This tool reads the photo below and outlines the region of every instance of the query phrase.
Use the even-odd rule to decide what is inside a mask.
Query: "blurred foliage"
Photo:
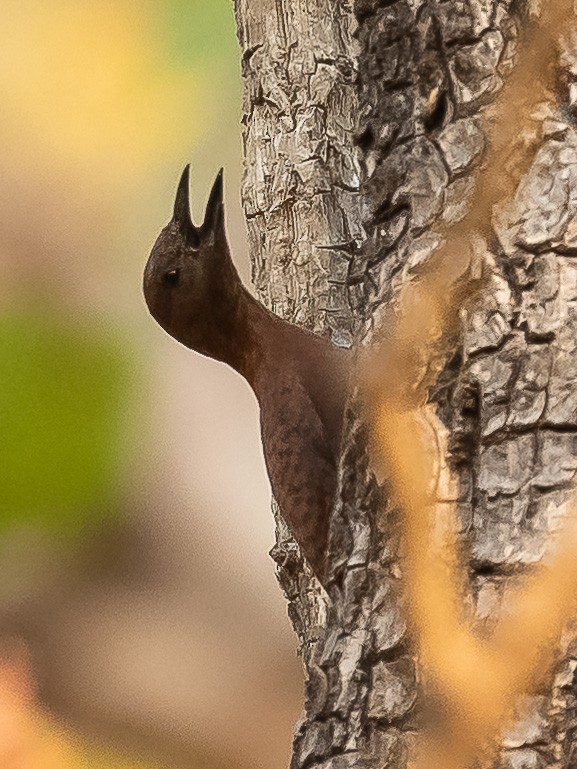
[[[0,756],[4,766],[14,769],[161,769],[159,764],[124,755],[106,748],[92,746],[71,735],[52,722],[36,714],[33,710],[13,708],[10,726],[12,730],[10,749]]]
[[[2,446],[2,483],[0,487],[0,526],[17,519],[41,518],[43,523],[76,529],[82,526],[87,516],[102,513],[111,507],[118,491],[121,432],[126,426],[121,417],[127,408],[131,373],[128,353],[112,333],[84,323],[71,324],[67,319],[45,312],[39,313],[0,315],[0,442]]]
[[[11,215],[7,207],[0,231],[8,236],[8,256],[22,280],[22,259],[44,270],[54,260],[54,275],[59,275],[58,257],[46,251],[46,243],[56,242],[61,253],[67,234],[76,252],[86,237],[86,252],[106,259],[93,238],[109,239],[111,234],[93,227],[108,206],[106,180],[132,179],[151,167],[159,168],[194,144],[213,123],[214,113],[223,110],[223,96],[239,87],[238,60],[232,5],[228,0],[168,0],[162,4],[141,0],[122,1],[56,0],[48,5],[34,0],[7,0],[0,10],[0,92],[7,116],[0,131],[1,154],[14,169],[11,182],[22,190]],[[33,519],[71,529],[80,529],[87,518],[110,508],[118,491],[121,415],[127,404],[129,354],[109,332],[83,321],[81,308],[69,315],[57,309],[59,295],[54,295],[53,309],[44,315],[33,303],[22,302],[19,312],[0,313],[0,439],[2,447],[3,484],[0,488],[0,527],[14,520]],[[54,169],[58,175],[58,185],[45,191],[51,198],[69,200],[72,193],[85,208],[91,195],[95,216],[90,223],[75,220],[54,220],[67,211],[49,199],[50,213],[19,220],[21,204],[37,199]],[[41,281],[38,270],[33,291],[49,296],[51,291],[67,293],[66,284]],[[76,283],[93,268],[74,259],[66,271]],[[76,181],[88,169],[93,187]],[[120,210],[128,203],[120,198],[113,205]],[[14,244],[22,244],[23,253],[14,252]],[[218,100],[208,84],[220,91]]]
[[[154,415],[154,402],[146,401],[139,415],[136,397],[144,388],[142,370],[134,364],[145,344],[150,368],[153,359],[145,329],[156,339],[158,332],[148,320],[140,289],[142,270],[155,226],[161,226],[169,209],[177,171],[191,159],[198,181],[198,195],[205,195],[204,177],[212,179],[215,167],[237,163],[239,146],[240,72],[232,0],[5,0],[0,5],[0,98],[4,107],[0,131],[0,159],[3,171],[0,198],[0,535],[13,526],[23,529],[25,542],[35,542],[38,528],[49,549],[54,538],[43,536],[45,530],[77,536],[89,524],[123,508],[123,494],[141,480],[138,454]],[[150,765],[89,746],[37,712],[37,702],[19,703],[1,693],[9,675],[0,668],[0,766],[12,769],[153,769]],[[48,571],[28,549],[26,558],[7,558],[1,566],[0,582],[11,595],[25,583],[24,596],[36,594],[20,576],[19,567],[36,585]],[[64,550],[54,548],[57,561]]]
[[[238,50],[235,44],[235,29],[232,0],[173,0],[162,3],[159,13],[163,18],[169,44],[168,52],[172,65],[181,62],[199,64],[210,63],[211,67],[239,69]]]
[[[0,93],[4,106],[3,133],[11,134],[16,142],[23,131],[31,143],[56,150],[64,162],[77,168],[95,161],[106,163],[100,172],[144,169],[157,159],[164,160],[179,147],[192,146],[198,137],[209,133],[214,115],[239,95],[239,68],[232,7],[228,0],[203,0],[191,3],[181,0],[153,3],[142,0],[125,0],[121,2],[82,0],[53,0],[49,5],[33,0],[6,0],[0,9]]]
[[[5,645],[0,649],[0,766],[7,769],[159,769],[158,765],[128,757],[79,737],[48,715],[39,707],[36,690],[25,647],[18,643],[10,648]]]

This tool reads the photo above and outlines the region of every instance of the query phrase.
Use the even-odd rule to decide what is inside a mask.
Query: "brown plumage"
[[[151,314],[168,333],[187,347],[231,366],[248,381],[259,401],[264,454],[273,492],[285,519],[313,570],[323,583],[325,576],[329,520],[335,493],[343,414],[349,379],[351,352],[334,346],[330,342],[280,319],[252,297],[244,287],[232,262],[226,237],[222,191],[222,172],[218,175],[208,201],[204,224],[198,228],[192,223],[189,206],[189,169],[187,165],[180,181],[172,219],[160,234],[151,252],[144,274],[144,295]]]

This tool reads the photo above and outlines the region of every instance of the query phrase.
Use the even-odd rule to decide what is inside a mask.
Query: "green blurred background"
[[[281,767],[288,762],[292,725],[299,711],[300,673],[282,599],[267,552],[273,541],[268,488],[260,449],[257,410],[252,394],[234,372],[179,347],[149,318],[141,294],[141,274],[154,238],[170,216],[176,182],[185,163],[192,162],[192,211],[198,221],[217,168],[226,166],[227,223],[235,260],[245,281],[249,272],[239,194],[241,164],[239,59],[231,0],[4,0],[0,12],[0,168],[0,635],[7,678],[0,677],[0,765],[21,768],[141,766],[194,766]],[[108,747],[132,759],[112,758]]]

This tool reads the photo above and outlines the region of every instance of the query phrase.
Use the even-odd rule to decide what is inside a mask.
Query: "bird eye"
[[[177,285],[179,281],[179,275],[180,271],[178,269],[174,269],[169,271],[164,274],[163,278],[165,282],[171,285]]]

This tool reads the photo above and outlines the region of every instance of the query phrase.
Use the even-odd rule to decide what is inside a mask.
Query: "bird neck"
[[[225,363],[242,375],[256,392],[259,370],[265,357],[264,351],[268,346],[271,331],[270,314],[244,287],[234,267],[231,263],[225,274],[219,274],[219,280],[215,282],[210,298],[210,310],[202,328],[200,344],[187,345],[207,356]]]

